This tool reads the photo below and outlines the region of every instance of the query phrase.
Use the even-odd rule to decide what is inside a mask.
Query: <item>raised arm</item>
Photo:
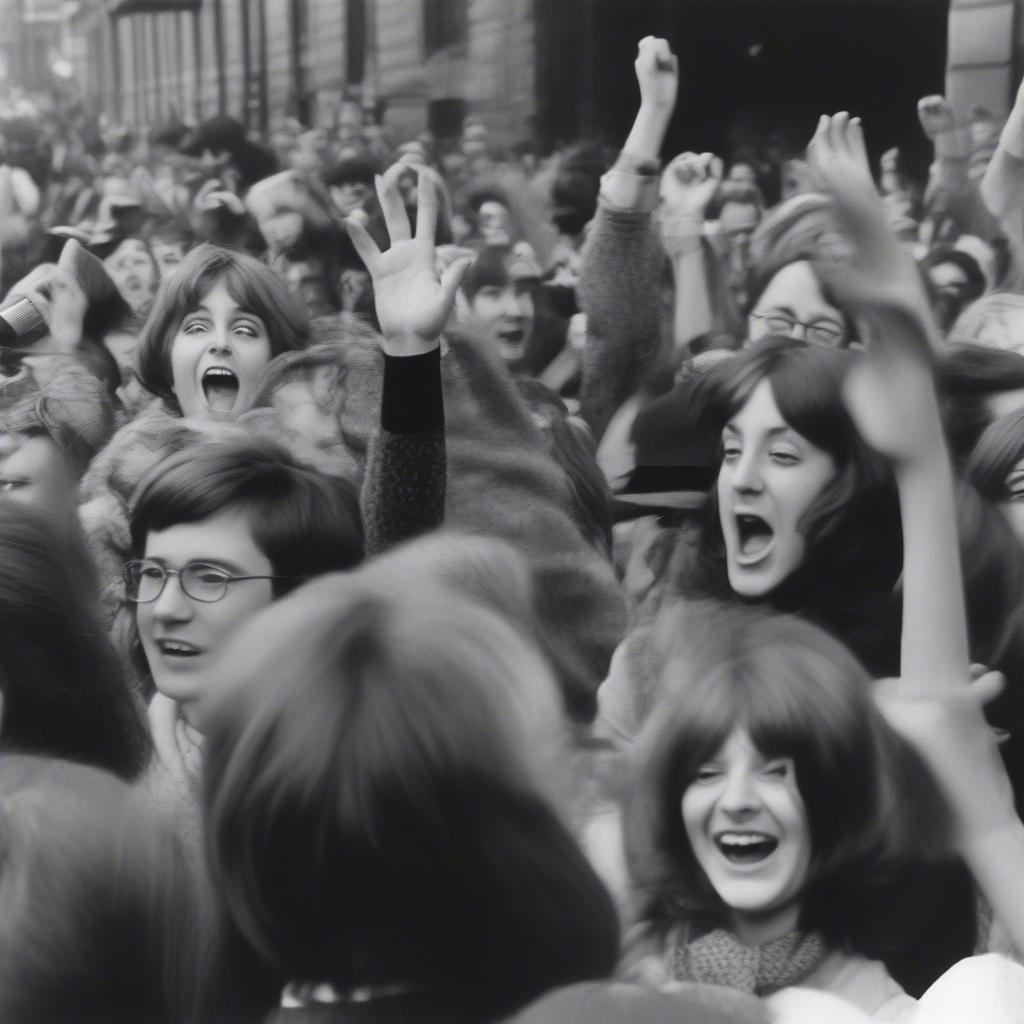
[[[1021,83],[1012,111],[1002,131],[998,145],[980,184],[980,193],[987,209],[997,220],[1011,242],[1018,265],[1024,265],[1024,82]]]
[[[581,307],[587,315],[588,337],[582,360],[581,411],[598,441],[617,408],[636,388],[646,367],[653,361],[661,341],[661,283],[665,260],[653,214],[658,202],[659,153],[675,106],[678,78],[677,62],[665,40],[648,37],[640,41],[635,65],[641,100],[633,127],[613,168],[602,178],[598,209],[582,252],[579,287]]]
[[[879,705],[892,726],[917,749],[943,790],[957,826],[956,843],[986,897],[1020,949],[1024,944],[1024,826],[1016,816],[1011,786],[980,706],[999,686],[990,678],[970,686],[967,631],[951,468],[942,433],[931,366],[937,334],[915,267],[886,227],[883,209],[868,173],[859,121],[842,114],[823,119],[811,148],[814,168],[834,199],[851,248],[845,256],[821,268],[841,299],[872,323],[874,338],[865,361],[852,373],[845,392],[850,412],[867,442],[891,461],[898,485],[904,537],[904,594],[901,678],[879,685]]]
[[[376,554],[403,540],[439,526],[443,522],[446,487],[446,446],[440,358],[440,337],[454,306],[456,289],[470,262],[467,258],[452,263],[439,277],[436,271],[434,246],[438,198],[434,180],[420,172],[416,230],[413,236],[398,188],[398,178],[409,169],[404,165],[394,165],[376,185],[392,246],[382,253],[361,223],[354,219],[347,221],[352,240],[372,277],[377,314],[383,334],[384,364],[380,430],[371,442],[363,488],[362,503],[367,554]]]

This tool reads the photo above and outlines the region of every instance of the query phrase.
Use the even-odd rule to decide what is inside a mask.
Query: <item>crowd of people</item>
[[[1016,1024],[1024,1014],[1024,87],[1005,123],[978,109],[962,124],[942,97],[922,98],[919,121],[936,148],[927,182],[914,181],[891,150],[873,175],[859,118],[824,114],[804,154],[781,165],[754,151],[662,157],[680,76],[668,41],[646,37],[637,46],[638,115],[619,152],[586,142],[540,157],[529,144],[502,153],[476,118],[452,141],[423,136],[395,147],[369,117],[326,133],[287,123],[263,141],[226,116],[135,133],[48,98],[11,97],[0,125],[0,871],[0,1020],[6,1023],[552,1024],[563,1022]]]

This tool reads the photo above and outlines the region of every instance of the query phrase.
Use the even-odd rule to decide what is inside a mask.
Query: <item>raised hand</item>
[[[941,133],[950,131],[955,127],[952,109],[945,97],[938,95],[930,95],[919,100],[917,108],[918,117],[925,135],[933,140]]]
[[[675,157],[664,171],[661,181],[660,192],[666,215],[670,218],[685,217],[699,214],[701,218],[722,181],[723,173],[723,162],[711,153],[696,154],[687,152]]]
[[[350,217],[346,222],[351,239],[372,278],[377,315],[385,341],[385,350],[396,355],[410,355],[429,351],[434,347],[452,312],[458,286],[472,261],[468,258],[455,261],[439,275],[435,268],[435,239],[438,203],[437,187],[431,176],[418,171],[418,194],[416,228],[413,235],[398,186],[398,179],[411,168],[400,163],[392,166],[377,182],[377,192],[391,243],[390,248],[382,251],[361,223]]]
[[[666,40],[649,36],[640,40],[638,47],[638,55],[634,65],[641,97],[641,105],[671,110],[675,108],[678,86],[678,59],[672,52]]]

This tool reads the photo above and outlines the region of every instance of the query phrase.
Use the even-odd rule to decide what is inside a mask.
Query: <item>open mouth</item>
[[[205,400],[212,411],[223,413],[230,413],[234,408],[237,401],[240,385],[237,376],[231,371],[223,367],[211,367],[203,373],[201,382]]]
[[[772,527],[762,517],[752,514],[737,514],[736,519],[739,544],[739,554],[743,560],[758,560],[766,554],[772,543],[774,535]]]
[[[764,833],[754,832],[723,832],[715,836],[715,843],[721,853],[730,863],[743,866],[755,865],[764,861],[773,854],[779,844],[777,839]]]
[[[161,654],[168,657],[179,658],[190,658],[198,655],[202,652],[193,645],[184,641],[168,639],[157,640],[157,646]]]

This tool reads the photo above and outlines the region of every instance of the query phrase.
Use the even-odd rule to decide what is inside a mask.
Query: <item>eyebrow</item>
[[[768,436],[775,437],[784,434],[790,434],[795,432],[792,428],[787,425],[771,428],[766,432]],[[723,430],[742,435],[742,431],[731,421],[724,426]]]
[[[240,575],[248,575],[247,571],[240,566],[228,560],[221,558],[191,558],[184,563],[183,569],[191,565],[206,565],[223,570],[229,574]],[[155,556],[143,556],[143,560],[154,561],[167,568],[168,564],[166,559]]]
[[[239,307],[235,310],[233,315],[242,314],[262,320],[262,318],[254,311],[245,307]],[[211,310],[205,304],[201,303],[193,309],[189,315],[193,315],[198,312],[213,316]]]

